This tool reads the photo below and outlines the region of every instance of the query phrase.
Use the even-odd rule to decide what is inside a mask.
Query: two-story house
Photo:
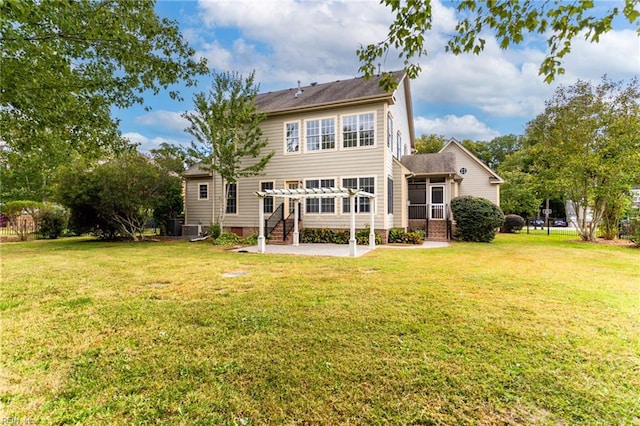
[[[261,175],[242,179],[229,188],[224,228],[245,236],[258,231],[260,223],[258,192],[277,189],[349,188],[362,190],[374,198],[358,197],[354,205],[356,228],[363,229],[374,223],[375,230],[385,240],[391,228],[427,228],[432,239],[447,239],[450,226],[449,201],[455,196],[473,193],[499,203],[499,184],[501,179],[453,139],[439,154],[411,155],[415,142],[410,85],[403,72],[393,72],[393,77],[399,82],[395,91],[388,93],[379,86],[380,77],[350,79],[259,94],[255,100],[259,110],[266,113],[266,118],[261,124],[263,135],[269,142],[264,152],[276,152]],[[185,172],[185,233],[193,234],[214,223],[222,192],[218,179],[195,165]],[[349,229],[351,217],[350,198],[307,196],[299,200],[300,227],[306,228]],[[274,229],[281,220],[284,234],[288,233],[285,219],[294,211],[292,198],[266,197],[263,202],[263,215],[269,224],[267,234],[275,235]]]

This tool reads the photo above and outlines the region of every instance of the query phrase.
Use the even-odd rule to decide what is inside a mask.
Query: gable
[[[479,170],[480,172],[488,177],[490,183],[495,184],[499,184],[504,183],[503,179],[456,140],[453,137],[440,151],[439,153],[453,153],[459,159],[458,164],[461,168],[465,166],[469,166]],[[460,170],[456,171],[461,174]]]

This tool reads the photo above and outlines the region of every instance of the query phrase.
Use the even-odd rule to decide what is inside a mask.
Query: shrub
[[[640,216],[639,218],[631,219],[629,228],[630,240],[636,245],[634,246],[640,247]]]
[[[501,232],[506,233],[514,233],[519,231],[524,227],[525,221],[521,216],[513,214],[505,216],[504,223],[501,228]]]
[[[301,230],[300,238],[300,242],[305,243],[323,243],[344,244],[348,244],[350,236],[350,231],[346,230],[333,230],[325,228],[305,228]],[[365,245],[369,243],[369,227],[356,232],[356,243]],[[375,241],[376,239],[376,244],[381,244],[382,240],[380,236],[376,234]]]
[[[221,232],[217,239],[216,237],[213,242],[214,245],[238,245],[243,243],[243,238],[234,233],[230,232]]]
[[[220,223],[213,223],[215,224],[210,225],[208,229],[208,233],[212,238],[216,239],[220,237],[222,231]]]
[[[57,204],[45,203],[38,211],[36,214],[35,219],[37,226],[37,231],[41,236],[43,238],[55,239],[62,235],[66,231],[69,220],[69,213],[67,209]]]
[[[496,229],[500,228],[504,222],[504,215],[498,206],[486,199],[478,197],[468,196],[454,198],[451,203],[453,217],[456,222],[456,233],[455,237],[463,241],[490,242],[495,238]]]
[[[423,244],[425,237],[424,231],[417,230],[406,232],[399,228],[392,228],[389,233],[389,243],[417,244]]]

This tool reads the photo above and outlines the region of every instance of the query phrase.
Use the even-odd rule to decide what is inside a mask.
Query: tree
[[[623,8],[614,7],[601,16],[596,16],[594,1],[569,2],[544,2],[533,0],[500,0],[488,2],[465,0],[457,3],[456,9],[460,17],[454,33],[445,46],[446,50],[455,54],[468,53],[480,54],[486,43],[484,34],[493,33],[502,49],[523,43],[526,34],[546,34],[548,47],[547,55],[540,65],[539,74],[544,76],[547,82],[552,82],[556,75],[564,73],[561,63],[564,56],[570,52],[573,40],[577,37],[583,37],[590,42],[599,42],[600,36],[611,30],[614,19],[620,16],[632,25],[640,21],[639,0],[625,0]],[[361,62],[360,70],[368,78],[376,73],[376,63],[397,49],[409,77],[414,79],[422,70],[413,60],[427,54],[425,47],[425,36],[432,27],[432,9],[431,0],[380,0],[390,8],[395,17],[384,41],[359,47],[357,53]],[[395,86],[390,74],[383,79],[383,84],[387,89]],[[636,31],[640,36],[640,27]]]
[[[500,206],[505,214],[514,214],[529,218],[535,217],[538,212],[543,199],[536,195],[535,186],[535,177],[529,174],[514,169],[514,171],[505,171],[500,174],[505,182],[501,185],[500,192]]]
[[[147,158],[137,153],[121,155],[105,163],[93,166],[78,164],[60,168],[57,184],[57,199],[71,210],[71,226],[80,233],[93,232],[104,238],[110,238],[119,235],[136,240],[143,237],[144,228],[156,209],[167,210],[166,203],[174,204],[173,196],[168,198],[167,194],[174,194],[181,189],[181,180],[176,176],[169,174]]]
[[[0,133],[6,146],[2,167],[12,169],[5,172],[15,179],[11,184],[27,186],[21,190],[33,197],[46,198],[52,170],[75,155],[96,157],[127,148],[128,143],[120,138],[118,124],[111,116],[112,108],[126,108],[143,101],[143,96],[148,90],[156,94],[181,80],[190,85],[195,83],[194,76],[206,72],[206,61],[193,59],[195,52],[182,38],[176,22],[160,18],[154,13],[155,2],[144,0],[118,1],[113,0],[99,1],[86,0],[70,1],[6,0],[0,2],[0,45],[2,49],[0,83]],[[24,174],[20,158],[28,158],[25,162],[29,167]],[[179,92],[171,91],[172,98],[179,98]]]
[[[442,135],[431,134],[427,135],[423,134],[416,141],[416,153],[420,154],[433,153],[438,153],[444,146],[447,141],[447,139]]]
[[[595,86],[588,82],[580,81],[570,87],[560,86],[551,100],[547,101],[545,111],[529,123],[526,130],[530,145],[527,149],[533,161],[532,170],[550,194],[569,199],[577,216],[577,230],[585,241],[594,241],[596,228],[608,203],[614,203],[621,193],[629,191],[632,184],[640,182],[640,88],[637,79],[625,85],[621,82],[615,83],[605,78],[599,85]]]
[[[202,169],[212,172],[215,178],[221,178],[220,186],[224,191],[218,203],[217,223],[223,224],[229,190],[229,185],[237,182],[238,178],[256,175],[263,171],[274,152],[262,156],[262,150],[267,144],[267,140],[262,138],[260,123],[266,116],[259,112],[255,103],[258,87],[254,82],[254,72],[245,79],[237,73],[214,73],[211,90],[207,93],[197,93],[194,98],[194,111],[183,114],[190,124],[186,131],[195,138],[191,151],[193,156],[202,162]]]
[[[171,171],[177,174],[182,174],[186,169],[194,164],[194,160],[191,158],[187,149],[181,146],[172,144],[163,141],[158,148],[151,149],[149,152],[152,159],[160,166],[169,171]]]

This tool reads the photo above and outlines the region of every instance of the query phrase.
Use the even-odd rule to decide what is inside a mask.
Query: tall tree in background
[[[182,38],[176,22],[159,18],[154,12],[155,2],[147,0],[117,1],[113,0],[97,1],[88,0],[70,1],[4,0],[0,4],[0,44],[2,52],[0,58],[0,132],[4,148],[1,153],[0,164],[5,174],[12,178],[11,185],[27,185],[23,188],[2,189],[4,198],[13,192],[23,192],[34,198],[46,198],[52,170],[75,156],[96,157],[126,148],[129,143],[120,138],[116,122],[111,115],[111,108],[126,108],[143,101],[143,92],[157,93],[182,80],[188,85],[195,84],[194,75],[206,72],[206,62],[193,59],[194,52]],[[178,98],[180,93],[170,92],[172,98]]]
[[[193,165],[194,161],[189,154],[188,149],[178,145],[163,142],[156,148],[150,149],[149,153],[152,159],[160,166],[167,170],[180,175],[189,167]]]
[[[613,82],[605,78],[599,85],[595,86],[588,82],[580,81],[570,87],[560,86],[551,100],[547,101],[545,111],[527,125],[527,135],[531,146],[527,148],[533,160],[533,171],[548,190],[559,196],[565,196],[572,204],[577,217],[577,230],[585,241],[594,241],[596,229],[608,203],[615,203],[621,193],[628,193],[632,185],[640,181],[640,86],[637,79],[628,84]]]
[[[253,176],[262,172],[273,155],[273,152],[263,155],[262,150],[267,144],[267,140],[262,138],[260,123],[265,117],[256,107],[255,100],[259,87],[255,85],[253,71],[246,79],[237,73],[214,73],[211,90],[207,93],[197,93],[194,98],[194,111],[183,114],[190,124],[186,131],[195,138],[191,150],[194,158],[200,160],[202,169],[212,172],[215,180],[218,176],[221,180],[220,185],[224,192],[218,198],[218,212],[215,222],[223,225],[230,184],[237,183],[238,178]]]
[[[526,0],[500,0],[488,2],[465,0],[456,3],[456,9],[460,17],[454,33],[446,45],[446,50],[455,54],[468,53],[480,54],[486,44],[483,34],[494,34],[501,49],[524,42],[526,34],[544,34],[547,38],[547,55],[540,65],[539,72],[550,83],[557,74],[565,73],[560,61],[571,51],[572,43],[576,37],[583,38],[590,42],[598,42],[601,35],[611,31],[614,18],[620,18],[637,27],[636,31],[640,37],[640,21],[639,0],[625,0],[622,8],[614,7],[602,14],[595,13],[596,4],[592,1],[571,2]],[[411,61],[426,55],[425,38],[432,26],[432,0],[380,0],[390,8],[395,17],[384,41],[360,47],[357,52],[361,62],[360,70],[366,77],[376,74],[376,64],[390,53],[398,51],[409,77],[414,79],[421,70],[419,65]],[[390,74],[382,82],[388,88],[395,86]]]
[[[428,135],[422,134],[416,141],[416,153],[419,154],[434,153],[438,153],[444,146],[447,141],[446,137],[443,135],[430,134]]]

